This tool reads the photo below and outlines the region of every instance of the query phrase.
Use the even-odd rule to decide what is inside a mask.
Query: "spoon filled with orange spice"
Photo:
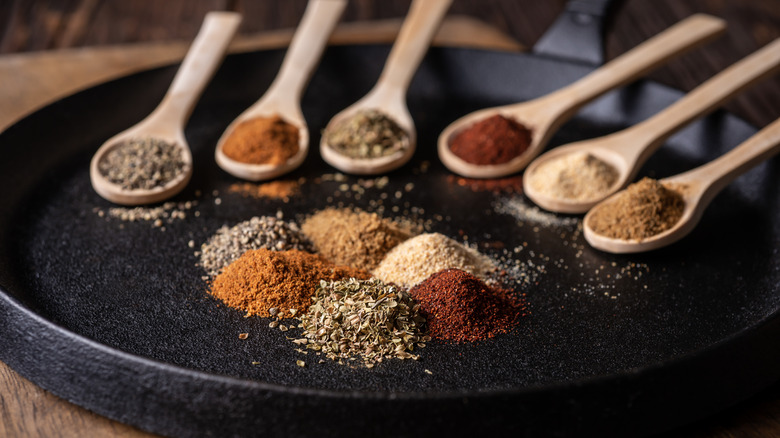
[[[277,76],[263,96],[234,120],[227,128],[218,141],[215,154],[216,163],[225,171],[236,177],[253,181],[272,179],[289,172],[300,166],[308,154],[309,146],[309,131],[300,106],[301,96],[308,81],[323,52],[329,37],[347,4],[347,0],[310,0],[289,47]]]
[[[472,178],[496,178],[506,176],[520,171],[544,149],[550,139],[560,126],[571,118],[581,107],[612,89],[625,85],[676,56],[681,54],[710,40],[725,31],[725,21],[711,16],[697,14],[680,22],[573,83],[547,95],[526,102],[484,109],[466,115],[455,121],[443,130],[438,139],[438,154],[444,165],[455,173]],[[498,124],[499,132],[514,132],[527,143],[511,154],[501,154],[489,163],[458,155],[453,149],[460,135],[466,134],[469,129],[481,129],[483,123]],[[482,157],[488,154],[487,149],[496,147],[495,142],[505,142],[505,138],[484,137],[484,142],[472,146],[475,155]],[[526,138],[529,130],[531,139]]]

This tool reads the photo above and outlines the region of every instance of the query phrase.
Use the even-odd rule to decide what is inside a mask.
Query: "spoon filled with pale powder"
[[[594,248],[613,253],[636,253],[664,247],[679,240],[691,232],[699,222],[705,209],[717,194],[737,177],[759,163],[780,152],[780,118],[738,146],[715,160],[687,172],[657,181],[645,178],[601,202],[588,212],[584,219],[584,237]]]
[[[599,138],[586,140],[555,148],[540,156],[530,164],[525,173],[523,183],[525,193],[534,203],[547,210],[564,213],[584,213],[599,202],[627,185],[636,175],[647,159],[673,134],[696,118],[708,113],[747,87],[777,72],[780,68],[780,40],[777,40],[716,75],[661,112],[643,122],[621,131]]]

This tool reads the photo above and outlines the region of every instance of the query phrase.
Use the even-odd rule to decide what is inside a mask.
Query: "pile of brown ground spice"
[[[210,292],[213,296],[223,301],[227,306],[243,310],[248,315],[258,315],[262,317],[290,315],[306,311],[312,303],[312,298],[321,280],[337,280],[345,278],[367,279],[371,276],[365,271],[345,266],[335,266],[320,256],[297,250],[279,251],[265,249],[249,250],[224,269],[212,282]]]
[[[239,162],[251,164],[260,164],[279,165],[283,164],[297,153],[299,149],[299,128],[285,121],[277,115],[270,117],[260,117],[244,121],[235,128],[222,145],[222,151],[228,157]]]
[[[684,208],[684,201],[680,193],[651,178],[646,177],[638,182],[631,185],[614,200],[598,205],[592,210],[587,224],[595,233],[608,237],[620,239],[641,239],[656,235],[670,228],[677,223],[681,216]]]
[[[376,267],[386,254],[390,250],[413,235],[414,231],[408,224],[403,224],[383,218],[375,213],[369,213],[361,210],[344,208],[339,209],[329,208],[318,212],[306,219],[301,226],[302,231],[314,245],[317,252],[334,263],[351,266],[368,271]]]

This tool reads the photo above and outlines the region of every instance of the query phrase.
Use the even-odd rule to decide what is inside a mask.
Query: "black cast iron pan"
[[[89,157],[105,139],[137,121],[155,107],[176,71],[175,66],[140,73],[87,90],[44,108],[0,134],[0,360],[45,389],[103,415],[155,432],[175,436],[279,435],[284,436],[415,436],[484,434],[640,436],[666,430],[720,410],[775,382],[780,374],[780,220],[780,161],[773,159],[740,178],[714,201],[698,228],[679,244],[648,254],[625,256],[605,254],[587,247],[570,217],[544,221],[499,212],[507,197],[454,185],[434,154],[437,135],[452,120],[475,109],[537,97],[591,72],[593,65],[550,56],[438,48],[429,51],[409,91],[409,106],[419,128],[419,150],[410,164],[389,175],[386,215],[412,210],[435,231],[476,242],[491,256],[522,246],[513,256],[533,278],[524,286],[531,312],[511,334],[467,346],[432,341],[422,352],[420,362],[388,361],[373,369],[324,364],[297,352],[282,332],[268,328],[268,319],[246,317],[209,297],[189,241],[202,243],[219,227],[280,210],[290,219],[337,202],[370,208],[383,191],[370,189],[359,198],[337,193],[340,182],[313,182],[330,170],[314,152],[291,178],[306,177],[301,193],[289,201],[259,200],[226,193],[233,180],[213,163],[213,148],[224,127],[269,86],[285,52],[267,51],[229,56],[196,108],[186,130],[196,162],[192,183],[177,199],[200,201],[187,217],[160,230],[147,223],[127,223],[98,216],[94,210],[112,207],[89,188]],[[303,108],[317,145],[318,133],[332,115],[365,93],[377,78],[389,46],[329,47],[304,97]],[[642,81],[594,102],[562,128],[553,145],[612,132],[649,117],[681,96],[679,91]],[[661,177],[694,167],[722,154],[756,131],[734,116],[719,111],[673,137],[646,165],[642,174]],[[428,172],[419,172],[423,160],[432,163]],[[308,367],[296,367],[296,359],[305,359]],[[214,189],[223,202],[216,206]]]

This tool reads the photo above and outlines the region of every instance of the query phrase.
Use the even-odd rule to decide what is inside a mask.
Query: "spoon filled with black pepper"
[[[308,154],[309,146],[309,130],[301,109],[300,100],[305,87],[324,50],[328,39],[347,4],[347,0],[310,0],[286,54],[277,76],[261,98],[237,117],[227,128],[218,141],[215,153],[215,160],[222,169],[236,177],[253,181],[267,180],[288,173],[301,165]]]
[[[326,127],[321,138],[320,151],[324,160],[334,167],[347,173],[367,175],[383,173],[398,168],[410,160],[416,147],[416,129],[406,104],[406,93],[412,78],[424,56],[433,37],[452,0],[414,0],[376,84],[365,96],[333,117]]]
[[[675,57],[710,40],[725,31],[725,21],[711,16],[698,14],[682,21],[609,62],[577,81],[546,95],[524,102],[479,110],[466,115],[455,121],[443,130],[438,139],[438,153],[442,163],[454,173],[471,178],[497,178],[507,176],[523,170],[544,148],[560,126],[571,118],[581,107],[614,88],[624,86]]]
[[[778,119],[724,155],[704,165],[678,175],[658,180],[645,178],[599,203],[588,212],[583,221],[585,239],[594,248],[613,253],[638,253],[664,247],[681,239],[693,230],[701,218],[705,209],[719,192],[740,175],[765,160],[780,152],[780,119]]]
[[[183,132],[184,126],[198,98],[220,63],[227,48],[241,21],[241,14],[229,12],[209,12],[205,17],[202,25],[162,101],[154,111],[139,123],[109,139],[100,147],[91,160],[90,175],[93,188],[100,196],[114,203],[125,205],[139,205],[159,202],[178,194],[189,182],[192,172],[192,156]]]
[[[744,89],[780,70],[780,39],[778,39],[711,78],[662,111],[650,118],[621,131],[602,137],[585,140],[554,148],[534,160],[527,168],[523,180],[523,189],[526,195],[539,206],[551,211],[566,213],[584,213],[599,202],[627,185],[636,175],[648,158],[674,133],[698,117],[710,112]]]

